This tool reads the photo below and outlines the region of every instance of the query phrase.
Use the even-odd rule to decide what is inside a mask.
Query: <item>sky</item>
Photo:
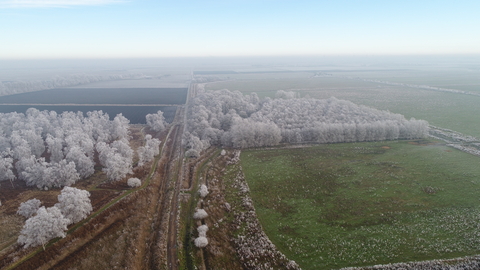
[[[480,1],[406,0],[399,1],[381,0],[214,0],[40,0],[0,0],[0,59],[73,59],[176,57],[186,57],[312,55],[320,56],[335,55],[409,55],[480,54]]]

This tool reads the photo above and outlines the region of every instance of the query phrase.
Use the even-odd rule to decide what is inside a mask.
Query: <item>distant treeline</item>
[[[76,75],[62,76],[56,76],[48,80],[22,81],[8,81],[0,82],[0,96],[7,95],[36,91],[41,90],[65,87],[73,86],[102,81],[118,80],[129,79],[137,79],[150,78],[143,74],[122,74],[100,75],[74,74]]]

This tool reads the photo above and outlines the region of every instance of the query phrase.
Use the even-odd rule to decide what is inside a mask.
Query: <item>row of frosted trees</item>
[[[406,119],[401,115],[357,105],[351,102],[334,98],[324,99],[302,98],[295,98],[295,93],[282,91],[278,93],[276,99],[267,98],[261,101],[255,93],[244,95],[237,91],[219,90],[217,91],[202,91],[189,103],[187,130],[184,141],[188,150],[186,155],[193,156],[211,145],[219,145],[238,148],[272,146],[281,143],[328,143],[374,141],[419,138],[425,137],[428,131],[428,123],[422,120]]]

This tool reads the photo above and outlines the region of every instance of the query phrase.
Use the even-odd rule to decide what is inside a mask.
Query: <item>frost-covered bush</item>
[[[129,178],[127,182],[128,186],[133,188],[141,186],[141,180],[137,178]]]
[[[208,189],[206,185],[202,184],[200,187],[198,192],[199,192],[201,198],[205,198],[209,193]]]
[[[205,223],[204,225],[199,226],[197,229],[197,230],[199,234],[199,236],[203,236],[206,237],[206,234],[209,228],[208,227]]]
[[[203,219],[207,217],[208,217],[208,216],[207,212],[203,209],[197,209],[193,216],[194,219]]]
[[[199,237],[194,240],[195,244],[196,247],[201,248],[206,247],[208,244],[208,239],[206,237],[202,236]]]
[[[41,201],[35,198],[22,203],[21,203],[18,209],[17,214],[24,216],[25,218],[29,218],[35,214],[40,207],[41,205]]]

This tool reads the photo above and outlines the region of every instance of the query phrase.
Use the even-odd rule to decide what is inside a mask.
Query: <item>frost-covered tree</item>
[[[114,150],[115,148],[115,152],[119,153],[120,155],[126,159],[131,161],[133,157],[133,151],[129,145],[129,141],[124,138],[123,139],[114,141],[110,145]]]
[[[134,188],[136,187],[140,187],[141,185],[141,180],[137,178],[129,178],[127,181],[127,185]]]
[[[42,188],[47,187],[47,188],[51,186],[51,179],[45,179],[45,173],[47,169],[48,164],[44,158],[37,159],[32,156],[32,159],[23,159],[25,162],[30,161],[33,159],[33,163],[26,167],[23,172],[21,172],[22,177],[25,181],[27,186],[36,186],[41,189]]]
[[[147,134],[145,137],[145,146],[139,147],[137,151],[139,158],[138,166],[142,166],[147,162],[152,161],[155,156],[159,154],[160,150],[159,148],[161,141],[155,138],[153,138],[153,140],[151,135]]]
[[[43,186],[49,188],[54,187],[58,187],[69,186],[75,184],[80,178],[80,176],[76,169],[75,162],[68,162],[64,159],[57,163],[52,163],[48,164],[46,169],[43,175]],[[39,187],[39,184],[36,185]]]
[[[200,185],[199,191],[198,191],[201,198],[205,198],[209,193],[208,189],[206,185],[202,184],[203,185]]]
[[[48,146],[47,150],[50,155],[50,161],[53,162],[58,162],[64,158],[63,147],[63,139],[54,137],[50,134],[48,134],[45,140]]]
[[[99,153],[99,159],[101,163],[104,167],[103,170],[107,175],[108,179],[112,181],[117,181],[123,179],[127,174],[132,173],[132,168],[133,150],[129,147],[127,143],[120,141],[113,142],[111,147],[103,142],[97,143],[97,150]]]
[[[92,159],[93,158],[88,157],[84,151],[83,149],[78,146],[73,146],[73,147],[69,149],[68,153],[66,155],[66,160],[69,162],[73,162],[75,165],[76,169],[79,174],[81,178],[86,178],[93,174],[94,172],[94,165],[95,165]]]
[[[163,131],[165,128],[167,124],[163,115],[163,112],[159,110],[156,114],[147,114],[146,116],[146,120],[147,124],[152,130],[157,131]]]
[[[11,151],[8,150],[10,149],[6,149],[9,151],[4,152],[0,154],[0,181],[5,181],[7,180],[11,182],[16,178],[12,170],[13,168],[13,158],[9,156],[11,155]]]
[[[75,164],[72,162],[67,163],[66,159],[56,163],[47,163],[44,158],[34,159],[33,157],[33,164],[29,164],[30,166],[26,167],[22,173],[23,178],[28,186],[35,186],[41,189],[49,189],[53,187],[58,187],[69,186],[73,184],[80,179],[79,175],[75,168]]]
[[[7,156],[2,154],[0,162],[0,180],[11,178],[15,172],[10,164],[14,165],[17,177],[21,180],[25,180],[27,185],[42,188],[61,187],[75,183],[78,179],[72,168],[76,171],[82,179],[94,174],[95,145],[99,143],[107,144],[116,153],[124,159],[122,164],[127,172],[131,169],[130,160],[133,156],[133,152],[128,145],[128,128],[129,120],[118,114],[113,121],[109,121],[109,115],[100,111],[88,112],[86,117],[80,112],[65,112],[58,114],[52,111],[40,111],[31,107],[25,114],[17,113],[0,114],[0,153],[11,151]],[[108,162],[111,166],[107,170],[112,171],[113,162]],[[105,160],[101,161],[106,164]]]
[[[55,206],[48,208],[42,207],[38,209],[37,214],[27,219],[18,239],[18,244],[23,244],[25,249],[26,247],[42,245],[44,249],[49,240],[58,237],[66,237],[65,233],[69,220],[64,217],[59,209]]]
[[[22,203],[21,203],[17,211],[17,214],[24,216],[25,218],[29,218],[35,214],[40,207],[41,205],[41,201],[35,198]]]
[[[30,147],[32,154],[34,154],[37,158],[41,156],[45,150],[45,146],[44,141],[41,136],[41,134],[38,134],[38,131],[34,130],[34,127],[29,127],[33,129],[26,129],[28,130],[23,129],[21,130],[21,134],[22,138],[26,141]]]
[[[203,219],[207,217],[208,217],[208,216],[207,212],[203,209],[197,209],[193,216],[194,219]]]
[[[121,114],[118,114],[114,119],[112,123],[112,130],[111,132],[113,139],[118,140],[124,139],[128,139],[129,136],[129,132],[128,125],[130,121]]]
[[[93,209],[89,198],[91,194],[87,191],[71,187],[64,187],[62,190],[60,195],[58,195],[58,203],[54,205],[60,210],[64,217],[69,220],[69,224],[78,222],[87,217]]]

